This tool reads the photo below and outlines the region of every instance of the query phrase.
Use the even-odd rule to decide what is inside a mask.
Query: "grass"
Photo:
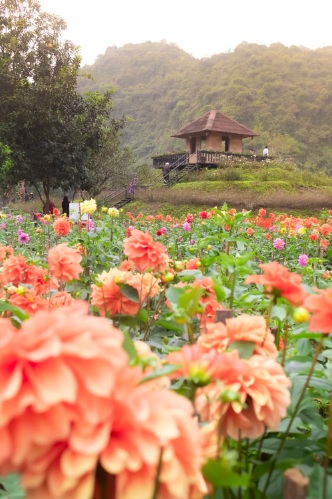
[[[138,191],[136,197],[142,205],[162,208],[175,206],[189,211],[200,209],[210,209],[216,206],[220,206],[225,202],[232,207],[255,210],[261,207],[282,211],[290,210],[311,212],[332,208],[332,178],[320,172],[313,173],[299,169],[293,164],[282,165],[279,161],[261,164],[253,163],[242,165],[233,165],[227,168],[205,169],[192,173],[169,189],[157,188]]]
[[[309,215],[322,209],[332,209],[332,179],[321,172],[314,173],[302,170],[293,164],[283,164],[278,161],[268,163],[248,163],[211,169],[204,169],[192,173],[170,188],[141,189],[136,191],[135,200],[124,207],[124,211],[131,211],[136,214],[141,211],[145,213],[168,213],[173,216],[180,216],[186,212],[200,211],[219,206],[226,202],[228,206],[240,209],[255,210],[262,207],[276,211],[283,212],[290,210],[305,213]],[[41,211],[41,202],[37,199],[24,203],[9,204],[9,208],[29,213]],[[148,169],[142,169],[142,174],[155,175],[155,171]],[[62,199],[54,197],[55,206],[60,208]]]

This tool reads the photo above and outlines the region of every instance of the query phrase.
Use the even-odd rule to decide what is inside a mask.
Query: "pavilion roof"
[[[252,130],[225,115],[217,110],[213,109],[194,121],[186,125],[173,135],[171,136],[182,138],[202,132],[212,131],[237,135],[244,137],[251,137],[258,136],[258,134]]]

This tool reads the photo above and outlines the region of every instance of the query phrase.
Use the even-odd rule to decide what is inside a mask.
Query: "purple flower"
[[[17,235],[20,236],[23,232],[24,231],[20,228],[21,229],[18,229]]]
[[[166,227],[163,227],[159,230],[161,230],[164,235],[167,231]]]
[[[8,213],[10,214],[7,214],[7,219],[11,219],[12,218],[12,214]]]
[[[27,244],[29,241],[29,235],[23,232],[21,232],[18,237],[19,242],[23,244]]]
[[[22,223],[23,219],[21,215],[17,215],[16,218],[16,223]]]
[[[183,224],[183,230],[187,232],[190,231],[191,227],[190,223],[186,222]]]
[[[307,266],[308,262],[308,256],[305,254],[301,254],[300,256],[299,254],[298,260],[298,264],[303,267]]]
[[[273,244],[274,248],[278,250],[282,250],[284,247],[285,246],[285,242],[280,238],[276,238],[273,242]]]
[[[189,242],[190,245],[193,245],[197,242],[195,240],[191,239]]]
[[[88,221],[87,228],[88,230],[92,230],[96,227],[95,226],[94,222],[90,219]]]

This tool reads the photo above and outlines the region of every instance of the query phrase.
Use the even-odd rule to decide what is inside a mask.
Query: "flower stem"
[[[159,459],[157,467],[156,475],[155,480],[155,484],[153,494],[151,499],[158,499],[158,495],[160,484],[160,479],[159,481],[162,466],[163,448],[161,447]]]
[[[279,455],[284,445],[288,435],[290,429],[298,411],[314,371],[315,366],[319,355],[320,354],[322,345],[324,340],[324,336],[322,335],[319,343],[316,348],[316,349],[310,369],[305,383],[303,387],[291,417],[287,427],[280,440],[280,443],[275,455],[275,459],[272,461],[271,466],[265,485],[263,492],[263,497],[265,497],[267,489]]]
[[[229,308],[232,309],[233,309],[234,295],[235,286],[236,280],[236,273],[234,270],[232,277],[231,286],[231,290],[229,304]]]
[[[324,471],[323,486],[323,490],[322,499],[326,499],[328,498],[327,493],[328,476],[328,472],[330,457],[332,449],[332,395],[329,402],[329,413],[327,433],[326,451],[324,459]]]

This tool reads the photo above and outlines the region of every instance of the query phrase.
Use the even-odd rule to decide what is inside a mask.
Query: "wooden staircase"
[[[199,164],[194,164],[190,165],[187,158],[177,161],[170,165],[169,181],[165,184],[164,179],[164,175],[162,171],[156,171],[149,183],[150,184],[137,186],[136,189],[166,188],[171,187],[185,177],[191,174],[191,173],[199,168]],[[129,192],[129,188],[121,188],[98,201],[102,204],[107,204],[118,209],[126,205],[134,199],[135,189],[134,192]]]

